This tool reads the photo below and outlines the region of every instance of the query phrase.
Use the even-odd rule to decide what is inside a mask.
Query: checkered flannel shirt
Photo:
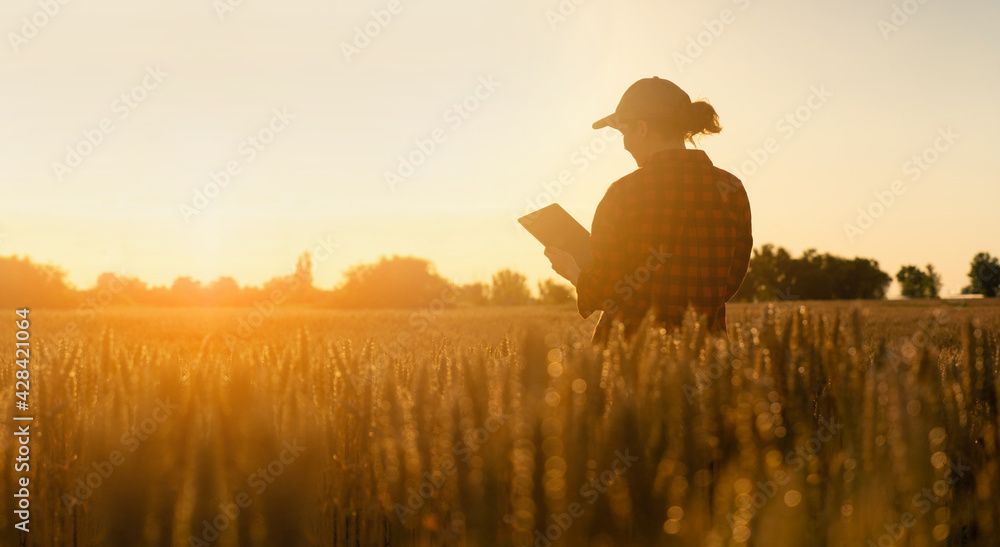
[[[604,310],[593,338],[595,342],[606,340],[613,318],[622,319],[628,334],[632,334],[646,312],[652,308],[657,319],[670,326],[680,325],[688,305],[706,316],[707,329],[714,332],[726,332],[725,304],[738,290],[747,272],[752,245],[750,206],[745,189],[737,177],[714,166],[703,150],[675,149],[658,152],[642,167],[613,183],[596,209],[591,231],[592,262],[581,271],[577,285],[578,309],[584,319],[597,310]]]

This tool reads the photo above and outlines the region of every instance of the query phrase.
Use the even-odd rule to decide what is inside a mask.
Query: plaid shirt
[[[688,305],[707,317],[708,330],[725,333],[725,304],[737,291],[747,272],[752,243],[750,206],[744,187],[737,177],[714,166],[703,150],[673,149],[659,152],[642,167],[613,183],[596,209],[591,232],[592,263],[581,271],[577,285],[578,310],[584,319],[600,308],[603,312],[593,338],[595,342],[605,341],[614,317],[624,321],[628,335],[633,333],[648,309],[653,308],[658,319],[670,326],[680,325]]]

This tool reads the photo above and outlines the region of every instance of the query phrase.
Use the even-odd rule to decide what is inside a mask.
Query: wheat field
[[[997,393],[1000,389],[1000,304],[981,302],[790,303],[730,306],[729,339],[707,337],[694,316],[676,333],[650,323],[631,344],[616,335],[605,349],[590,346],[592,322],[580,320],[572,308],[545,307],[359,312],[296,310],[96,310],[31,312],[31,531],[24,535],[0,518],[2,544],[42,546],[294,546],[316,545],[615,546],[874,546],[994,545],[1000,527]],[[4,419],[2,446],[4,492],[16,491],[14,422]],[[0,361],[3,378],[15,378],[13,353]],[[14,409],[13,388],[0,394],[5,409]],[[14,340],[13,320],[0,327],[0,337]]]

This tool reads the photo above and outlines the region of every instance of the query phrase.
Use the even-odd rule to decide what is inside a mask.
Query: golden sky
[[[978,250],[999,254],[1000,156],[992,149],[1000,138],[998,4],[994,1],[806,1],[616,2],[589,0],[487,2],[186,0],[159,3],[130,0],[6,0],[0,8],[0,189],[0,254],[23,254],[64,267],[75,284],[89,287],[101,271],[118,271],[164,285],[180,274],[207,280],[226,274],[251,285],[290,271],[302,250],[328,249],[316,266],[317,284],[329,288],[347,266],[390,253],[429,257],[444,276],[460,281],[486,280],[498,268],[511,266],[536,279],[553,276],[540,246],[514,222],[517,216],[555,200],[587,226],[608,184],[635,168],[614,129],[590,130],[591,122],[613,110],[623,90],[636,79],[659,74],[717,106],[725,132],[701,142],[715,163],[743,178],[751,200],[755,242],[874,257],[893,275],[902,263],[933,264],[943,273],[946,295],[963,287],[969,261]]]

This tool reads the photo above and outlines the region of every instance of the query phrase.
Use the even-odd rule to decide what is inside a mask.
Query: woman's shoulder
[[[750,207],[749,198],[745,188],[741,180],[731,173],[722,169],[715,167],[715,184],[720,196],[728,211],[735,217],[744,217],[749,218],[750,214]]]
[[[713,167],[716,185],[722,194],[724,199],[735,193],[744,197],[746,196],[745,188],[741,180],[735,175],[723,169],[717,167]]]
[[[742,181],[735,175],[727,171],[716,166],[713,166],[713,170],[716,175],[716,179],[724,182],[729,184],[736,185],[742,187]]]

